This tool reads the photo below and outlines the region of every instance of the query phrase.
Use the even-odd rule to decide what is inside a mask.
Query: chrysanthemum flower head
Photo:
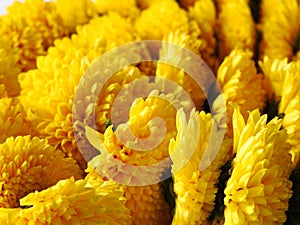
[[[21,199],[20,204],[25,209],[4,210],[0,210],[0,216],[2,213],[5,217],[1,220],[4,220],[4,224],[21,224],[25,225],[36,224],[51,224],[55,225],[62,224],[98,224],[113,225],[122,224],[124,225],[131,224],[131,218],[129,214],[129,210],[124,206],[125,200],[122,189],[120,189],[118,185],[110,181],[95,180],[91,184],[85,180],[81,180],[75,181],[74,177],[66,180],[62,180],[53,186],[43,191],[32,193]]]
[[[225,224],[253,224],[257,223],[264,224],[271,224],[282,223],[286,220],[286,216],[285,212],[288,208],[288,201],[291,196],[291,188],[292,184],[289,180],[289,176],[291,171],[291,156],[289,153],[289,146],[287,142],[287,134],[285,130],[281,129],[282,123],[281,119],[275,118],[267,124],[267,115],[260,116],[259,110],[255,110],[250,113],[247,122],[237,108],[233,116],[234,138],[234,149],[236,156],[233,162],[233,169],[225,190]]]
[[[93,158],[89,163],[100,175],[130,185],[125,187],[125,196],[127,199],[126,205],[130,210],[135,224],[168,224],[170,219],[168,215],[169,208],[164,198],[162,187],[157,183],[161,177],[165,169],[170,165],[167,159],[169,140],[176,136],[175,118],[176,112],[176,108],[165,98],[154,95],[150,95],[145,100],[141,98],[137,99],[130,108],[129,118],[127,123],[121,124],[113,131],[112,126],[108,127],[103,136],[99,138],[92,130],[86,128],[88,138],[92,143],[101,153],[101,154]],[[165,160],[168,162],[158,166],[155,165]],[[102,144],[98,143],[103,139]],[[144,220],[147,215],[147,221]]]
[[[137,98],[130,109],[128,122],[119,125],[116,129],[116,131],[113,130],[113,125],[107,128],[103,136],[103,145],[106,150],[117,159],[127,164],[141,166],[149,166],[157,163],[168,157],[168,147],[170,139],[176,136],[175,116],[176,114],[176,108],[168,101],[158,96],[150,96],[145,99]]]
[[[156,79],[153,83],[149,81],[148,77],[145,77],[132,82],[129,86],[125,85],[118,97],[113,104],[113,112],[110,112],[110,118],[113,125],[105,130],[104,136],[100,134],[100,140],[93,129],[86,127],[87,137],[94,146],[102,152],[100,156],[105,162],[105,153],[107,151],[117,159],[122,161],[131,165],[144,166],[150,166],[156,164],[167,158],[168,154],[167,150],[170,139],[175,136],[176,132],[175,121],[176,109],[183,106],[188,113],[192,108],[193,104],[188,95],[181,87],[171,83],[166,84],[164,79]],[[149,173],[158,175],[155,168]],[[108,168],[104,168],[104,173],[109,172]],[[104,142],[104,147],[100,145],[99,141]],[[147,96],[146,99],[142,99],[141,96]],[[154,89],[156,86],[159,90]],[[160,89],[164,94],[160,93]]]
[[[8,14],[0,17],[1,24],[0,31],[1,38],[0,43],[0,61],[1,65],[0,72],[0,83],[4,83],[6,85],[9,96],[15,96],[19,94],[20,89],[17,78],[20,71],[24,72],[34,68],[36,68],[36,58],[41,55],[45,55],[48,48],[53,45],[55,39],[63,37],[70,34],[68,30],[64,25],[61,16],[58,12],[54,2],[48,2],[41,0],[27,0],[23,2],[15,2],[7,8]]]
[[[237,47],[245,50],[246,49],[253,51],[256,39],[256,35],[255,26],[248,3],[247,1],[239,0],[235,0],[233,1],[219,1],[218,4],[219,11],[218,22],[219,24],[217,33],[220,41],[219,46],[219,54],[221,59],[228,55],[233,49]]]
[[[31,138],[31,136],[19,136],[15,138],[12,137],[7,139],[3,144],[0,144],[0,167],[2,175],[0,179],[1,192],[0,197],[0,207],[18,207],[20,198],[24,197],[29,193],[36,190],[42,190],[53,185],[58,181],[73,176],[78,179],[82,177],[82,172],[72,158],[65,158],[63,152],[57,151],[44,140],[35,137]]]
[[[55,4],[52,2],[46,2],[42,0],[26,0],[24,3],[16,2],[8,8],[8,14],[5,19],[6,23],[3,24],[1,31],[4,35],[10,32],[16,32],[14,40],[14,46],[21,49],[20,59],[18,63],[23,72],[33,68],[35,68],[35,61],[37,56],[45,54],[48,47],[52,46],[55,39],[65,36],[65,30],[63,26],[61,18],[56,11]]]
[[[271,60],[267,57],[260,64],[264,73],[269,80],[271,84],[273,90],[275,94],[276,101],[280,101],[278,108],[278,114],[283,115],[283,121],[282,126],[287,130],[288,136],[288,142],[292,147],[290,151],[292,155],[292,160],[295,167],[300,159],[300,155],[299,138],[300,140],[299,132],[300,126],[298,125],[298,121],[300,117],[300,93],[299,89],[300,85],[300,62],[294,62],[288,63],[287,59],[279,60]]]
[[[246,119],[247,115],[247,111],[256,109],[258,108],[262,110],[265,104],[265,92],[263,88],[263,83],[261,74],[258,74],[253,60],[251,58],[253,54],[249,51],[244,51],[240,49],[235,49],[226,57],[221,65],[218,70],[217,79],[222,89],[222,96],[218,96],[224,98],[226,102],[226,121],[228,128],[228,135],[232,137],[232,125],[231,120],[233,112],[233,108],[232,103],[238,105],[242,114]],[[214,103],[213,108],[216,112],[225,110],[219,107],[217,99]]]
[[[13,136],[15,137],[21,135],[31,134],[33,131],[33,129],[30,122],[26,119],[26,113],[22,105],[17,98],[13,98],[5,97],[0,99],[0,144],[4,142],[7,138]]]
[[[180,8],[176,1],[172,0],[166,0],[164,1],[159,1],[152,4],[146,9],[140,13],[140,17],[135,20],[135,26],[140,36],[144,39],[149,39],[162,40],[163,36],[168,34],[172,31],[180,29],[180,30],[184,31],[188,29],[188,19],[187,14],[184,10]]]
[[[262,33],[262,41],[260,45],[261,55],[263,56],[267,56],[272,59],[282,59],[287,58],[290,60],[299,59],[300,55],[299,49],[300,31],[300,11],[299,2],[296,0],[287,1],[281,0],[277,1],[271,0],[262,1],[261,12],[262,10],[262,21],[260,25],[260,29]]]
[[[193,110],[188,121],[186,120],[185,115],[181,109],[177,115],[176,121],[178,132],[176,137],[176,141],[172,140],[169,147],[170,155],[173,162],[172,169],[174,184],[174,189],[176,196],[176,200],[175,213],[172,224],[205,224],[214,208],[214,203],[216,195],[217,189],[216,185],[218,181],[220,173],[220,168],[229,158],[229,152],[231,145],[231,140],[227,139],[222,145],[224,130],[218,130],[216,123],[210,114],[205,114],[203,111],[199,113]]]

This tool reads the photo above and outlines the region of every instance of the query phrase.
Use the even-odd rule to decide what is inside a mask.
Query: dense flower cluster
[[[202,224],[221,225],[246,225],[299,224],[300,106],[300,5],[298,0],[128,0],[121,1],[102,0],[24,0],[7,7],[7,14],[0,17],[0,224],[9,225],[83,224],[166,225],[198,225]],[[126,52],[118,51],[128,43],[140,43]],[[115,57],[104,60],[109,53]],[[110,69],[114,72],[106,79]]]

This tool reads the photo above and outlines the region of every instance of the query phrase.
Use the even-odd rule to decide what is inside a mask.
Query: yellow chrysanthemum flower
[[[69,179],[60,181],[55,185],[43,191],[30,194],[20,200],[20,204],[25,209],[0,209],[1,220],[1,224],[10,225],[17,224],[15,225],[48,224],[56,225],[63,224],[93,224],[114,225],[120,224],[127,225],[131,225],[131,219],[129,214],[129,210],[124,206],[125,198],[123,197],[123,190],[115,183],[108,181],[96,180],[90,183],[85,180],[81,180],[75,181],[73,177]]]
[[[176,133],[175,121],[176,109],[166,100],[156,96],[151,96],[144,100],[140,98],[136,100],[130,110],[128,125],[120,124],[115,133],[110,126],[104,133],[104,144],[115,157],[120,160],[131,165],[136,165],[143,166],[152,165],[159,162],[167,157],[168,157],[168,146],[171,138],[175,137]],[[140,151],[148,148],[150,146],[156,147],[150,151]],[[157,118],[161,118],[163,122],[154,120]],[[132,140],[130,135],[131,131],[133,135]],[[147,142],[143,140],[148,139]],[[121,137],[121,140],[117,139]]]
[[[165,98],[153,95],[146,98],[145,100],[140,98],[136,99],[130,110],[128,122],[125,124],[120,124],[114,133],[112,126],[107,128],[103,136],[100,134],[95,134],[94,130],[86,128],[88,138],[93,145],[102,153],[94,158],[88,163],[100,174],[107,178],[126,183],[129,182],[133,185],[145,185],[143,186],[125,186],[126,206],[130,209],[134,224],[167,224],[170,222],[168,205],[164,199],[163,189],[160,184],[156,184],[164,171],[170,165],[168,161],[161,166],[155,167],[154,165],[168,158],[168,147],[170,139],[175,137],[176,133],[175,121],[176,109],[168,100],[165,95]],[[100,140],[103,139],[103,144],[99,143],[99,139],[96,135],[100,135]],[[141,178],[141,173],[145,174],[145,177]],[[157,118],[163,119],[163,122],[158,119]],[[114,161],[120,161],[120,164]],[[143,168],[138,167],[143,165]]]
[[[68,178],[74,176],[81,179],[82,173],[81,171],[72,158],[64,158],[64,153],[57,151],[44,140],[35,137],[31,138],[31,136],[19,136],[15,138],[12,137],[7,139],[3,144],[0,144],[0,163],[1,167],[0,189],[2,190],[0,194],[0,207],[19,207],[19,199],[25,196],[29,193],[36,190],[42,190],[53,185],[59,180]]]
[[[160,40],[166,35],[175,30],[179,29],[182,31],[188,30],[188,21],[187,12],[180,8],[176,1],[172,0],[168,0],[164,1],[161,1],[153,3],[148,8],[141,12],[140,17],[135,20],[135,26],[140,36],[144,39],[156,40]]]
[[[85,162],[77,149],[73,132],[72,113],[72,106],[75,93],[80,80],[83,75],[92,62],[105,52],[122,44],[136,40],[137,36],[131,22],[123,18],[118,13],[109,13],[108,15],[91,20],[90,23],[77,29],[78,34],[61,40],[57,40],[54,48],[50,48],[46,57],[39,57],[37,61],[37,68],[19,76],[22,89],[20,98],[26,110],[32,112],[27,115],[32,122],[40,136],[44,137],[49,140],[49,143],[56,146],[80,162],[82,167],[85,167]],[[123,76],[117,76],[118,80],[113,80],[114,84],[106,85],[110,88],[123,83],[124,76],[132,76],[123,73]],[[93,94],[94,86],[94,81],[86,87],[85,97]],[[86,105],[80,111],[90,110]],[[118,94],[109,91],[102,95],[113,94]],[[88,99],[84,99],[83,105],[88,103]],[[106,104],[107,99],[104,100]]]
[[[272,59],[281,59],[288,58],[289,60],[300,59],[300,49],[299,45],[300,37],[300,11],[299,2],[296,0],[285,1],[283,0],[266,0],[262,2],[261,10],[262,12],[262,21],[260,27],[262,33],[261,52],[262,56],[267,56]]]
[[[217,31],[219,39],[219,56],[222,60],[226,56],[235,48],[248,49],[254,52],[254,46],[256,41],[256,37],[255,24],[252,17],[250,9],[247,2],[243,0],[235,0],[233,1],[219,1],[218,4],[219,12],[218,21],[219,27],[218,25]]]
[[[18,61],[18,66],[22,71],[26,71],[32,68],[35,68],[35,61],[37,56],[45,54],[48,47],[52,46],[55,39],[62,37],[66,34],[60,17],[56,10],[54,2],[45,2],[42,0],[27,0],[23,3],[19,2],[15,2],[7,8],[8,14],[1,17],[1,31],[0,29],[1,36],[10,33],[14,33],[13,46],[21,49],[19,63]]]
[[[226,102],[226,121],[228,129],[227,134],[230,137],[232,137],[232,125],[231,120],[233,112],[233,108],[232,103],[238,105],[241,111],[242,115],[246,118],[247,116],[247,112],[258,108],[262,110],[265,105],[265,92],[263,88],[263,83],[261,74],[257,74],[257,72],[254,61],[251,59],[253,54],[249,51],[244,51],[240,49],[235,49],[226,57],[221,65],[218,70],[217,79],[222,90],[222,96],[218,96],[223,98],[224,98]],[[220,111],[221,113],[224,109],[219,107],[218,100],[217,98],[213,105],[213,110],[216,112]]]
[[[26,120],[26,112],[25,112],[23,107],[17,98],[13,98],[5,97],[4,98],[0,98],[0,144],[4,142],[8,137],[15,136],[13,137],[31,134],[33,131],[32,127],[29,121]]]
[[[66,36],[75,31],[75,27],[80,24],[86,23],[95,13],[89,0],[67,1],[58,0],[55,2],[48,2],[41,0],[27,0],[23,2],[15,2],[7,8],[8,14],[0,17],[1,26],[0,31],[1,38],[0,43],[0,82],[6,85],[9,96],[15,96],[19,94],[20,88],[16,78],[21,71],[25,72],[36,67],[36,59],[38,56],[45,55],[48,48],[53,45],[55,40]]]
[[[287,134],[285,130],[281,128],[283,122],[276,117],[267,124],[267,115],[260,116],[259,110],[251,112],[247,121],[245,121],[241,113],[236,109],[233,116],[234,138],[234,149],[236,156],[233,162],[233,170],[231,176],[228,181],[225,191],[226,196],[224,200],[226,208],[224,212],[225,218],[225,225],[230,224],[282,224],[286,221],[286,216],[285,212],[288,208],[288,201],[291,196],[291,190],[292,184],[289,180],[289,176],[291,172],[291,156],[289,153],[289,146],[287,143]]]
[[[199,36],[202,42],[200,48],[201,56],[205,62],[215,72],[218,64],[216,57],[216,45],[217,43],[215,37],[215,32],[214,32],[217,21],[216,11],[214,3],[212,0],[206,1],[208,0],[197,0],[193,5],[193,6],[188,8],[188,15],[190,20],[195,20],[199,27],[201,32]],[[190,2],[191,0],[186,1]]]
[[[176,115],[176,108],[170,102],[170,96],[164,98],[163,96],[150,95],[145,100],[141,98],[136,99],[130,109],[128,122],[120,124],[114,132],[113,130],[113,126],[108,127],[103,135],[99,133],[103,146],[98,143],[99,139],[95,140],[90,138],[98,136],[93,136],[94,130],[86,128],[87,136],[89,140],[101,153],[101,155],[95,157],[94,162],[99,172],[110,178],[114,178],[115,175],[120,176],[122,172],[122,168],[115,168],[120,174],[109,174],[114,171],[106,169],[110,166],[114,167],[119,166],[109,162],[102,164],[97,162],[97,160],[103,161],[101,160],[107,161],[107,153],[124,163],[134,166],[149,166],[154,165],[162,161],[168,157],[168,147],[170,139],[175,137],[176,133],[175,119]],[[167,164],[163,168],[149,169],[149,177],[154,180],[160,177],[164,169],[171,165]],[[123,176],[130,180],[132,175],[124,172]],[[104,167],[98,167],[105,165],[108,165]]]
[[[206,224],[207,221],[214,208],[217,186],[221,168],[229,158],[229,152],[231,145],[231,140],[225,140],[221,148],[223,139],[224,131],[218,129],[216,124],[210,114],[205,114],[203,111],[199,113],[194,111],[191,112],[189,120],[186,121],[185,115],[181,109],[177,115],[176,123],[178,131],[176,139],[171,141],[169,148],[171,158],[173,162],[172,169],[174,180],[174,189],[176,196],[176,200],[175,213],[172,224],[187,224],[191,225],[196,224]],[[219,151],[218,147],[221,147]]]
[[[266,57],[263,62],[259,62],[265,75],[269,78],[276,97],[276,100],[279,101],[278,112],[279,115],[283,115],[283,119],[282,126],[286,129],[288,134],[288,138],[287,142],[292,146],[290,152],[292,155],[293,166],[295,167],[300,160],[300,148],[299,144],[300,136],[300,125],[298,124],[298,120],[300,117],[300,93],[299,89],[300,85],[300,62],[294,62],[288,63],[287,59],[281,60],[271,60]]]
[[[139,15],[139,10],[137,6],[136,0],[119,1],[101,0],[95,0],[94,3],[96,10],[101,14],[113,11],[116,12],[125,17],[130,17],[128,18],[134,19],[138,17]]]

